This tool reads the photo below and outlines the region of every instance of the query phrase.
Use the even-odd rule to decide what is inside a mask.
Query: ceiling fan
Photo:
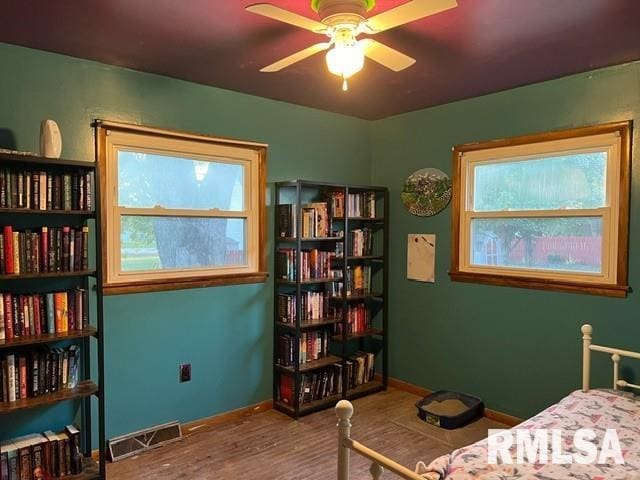
[[[361,34],[373,35],[458,6],[456,0],[413,0],[369,18],[365,17],[366,13],[375,7],[375,0],[311,0],[311,8],[318,13],[320,22],[267,3],[254,4],[246,7],[247,11],[299,27],[329,37],[329,41],[314,44],[261,69],[260,72],[275,72],[322,51],[327,51],[326,59],[328,70],[343,79],[342,89],[347,91],[347,79],[363,69],[365,56],[396,72],[407,68],[415,63],[414,59],[371,38],[357,40],[357,36]]]

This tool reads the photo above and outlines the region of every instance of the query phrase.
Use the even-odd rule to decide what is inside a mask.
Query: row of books
[[[329,303],[330,293],[327,291],[310,291],[306,292],[302,292],[300,297],[301,301],[301,321],[312,321],[334,316],[335,311],[330,307]],[[293,294],[279,294],[277,298],[278,312],[278,320],[281,322],[291,324],[295,323],[297,312],[297,297]]]
[[[372,352],[357,351],[354,355],[350,356],[347,362],[347,388],[350,389],[374,380],[375,374],[375,356]]]
[[[301,373],[300,378],[299,403],[301,405],[342,393],[342,365],[337,363],[325,368],[308,373]],[[277,399],[286,405],[293,406],[295,386],[293,376],[284,374],[280,376],[279,387],[277,393]]]
[[[302,229],[301,233],[303,238],[324,238],[329,236],[330,228],[330,221],[327,204],[326,202],[316,202],[302,206]]]
[[[345,203],[345,197],[344,192],[334,192],[330,193],[330,210],[333,218],[341,218],[345,216],[345,208],[348,217],[353,217],[376,218],[376,193],[372,191],[368,192],[356,193],[350,193],[347,198]]]
[[[60,478],[71,475],[81,474],[83,470],[83,457],[80,450],[80,430],[72,425],[68,425],[63,432],[57,434],[52,431],[47,431],[41,434],[32,434],[0,442],[0,480],[32,480]]]
[[[346,311],[346,315],[347,319],[346,324],[346,334],[353,334],[362,333],[372,328],[372,321],[370,311],[367,305],[363,303],[359,303],[354,305],[349,305]],[[345,329],[343,322],[335,324],[335,333],[341,335]],[[341,312],[339,310],[336,315],[341,316]]]
[[[376,218],[376,196],[375,192],[365,192],[361,193],[349,194],[347,200],[347,213],[348,217],[353,217]]]
[[[310,372],[302,373],[300,377],[300,389],[298,393],[299,404],[302,405],[331,396],[343,394],[343,364],[336,362],[330,366]],[[375,354],[368,352],[358,351],[346,361],[347,390],[352,389],[373,380],[375,376]],[[277,394],[277,400],[293,407],[295,395],[295,388],[294,377],[286,374],[281,374],[280,376]]]
[[[0,208],[21,208],[35,210],[70,210],[93,211],[93,171],[80,171],[72,173],[57,173],[45,171],[19,170],[5,168],[0,170]]]
[[[332,297],[341,297],[346,293],[346,297],[364,295],[368,295],[372,293],[371,286],[371,275],[372,271],[371,266],[366,265],[347,266],[347,276],[345,282],[332,282],[330,288],[330,293]]]
[[[349,243],[348,248],[352,256],[369,256],[373,254],[373,231],[368,228],[363,228],[359,229],[355,229],[349,232]]]
[[[336,278],[341,278],[341,268],[331,269],[331,261],[334,256],[334,252],[312,249],[310,250],[302,250],[300,253],[301,264],[300,275],[300,280]],[[277,274],[278,278],[290,281],[296,281],[297,271],[297,250],[293,248],[280,248],[277,253]]]
[[[62,333],[70,331],[80,330],[88,326],[88,295],[85,289],[78,288],[74,290],[47,293],[33,294],[0,293],[0,340],[12,340],[18,337],[29,337],[43,334]]]
[[[357,265],[353,266],[348,266],[346,272],[347,275],[345,285],[347,296],[356,295],[367,295],[371,293],[371,272],[372,270],[370,265]]]
[[[302,238],[325,238],[329,236],[331,224],[328,210],[328,206],[326,202],[316,202],[302,205],[302,222],[300,231]],[[277,206],[277,226],[278,236],[283,237],[296,237],[298,233],[296,204],[282,204]]]
[[[9,354],[0,359],[0,399],[4,402],[13,402],[19,400],[42,396],[62,390],[75,388],[78,384],[80,364],[80,345],[72,345],[66,348],[41,348],[22,354]]]
[[[28,274],[46,272],[63,272],[82,271],[88,269],[88,236],[89,230],[87,226],[75,228],[67,226],[61,227],[49,227],[43,226],[38,233],[28,229],[21,231],[14,231],[12,226],[4,226],[0,235],[0,274]]]
[[[303,364],[309,362],[325,357],[329,352],[329,341],[331,333],[327,330],[317,330],[319,331],[302,332],[299,339],[299,364]],[[296,361],[294,348],[297,340],[294,335],[284,334],[279,337],[276,345],[277,359],[276,364],[287,367],[295,365]]]

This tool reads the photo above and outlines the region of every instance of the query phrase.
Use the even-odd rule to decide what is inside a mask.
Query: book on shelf
[[[287,237],[292,238],[297,236],[296,222],[296,211],[295,204],[282,204],[276,205],[277,213],[277,235],[280,237]]]
[[[80,430],[72,425],[68,425],[64,431],[57,434],[51,431],[26,435],[0,442],[0,480],[22,480],[55,479],[82,473],[83,469],[82,455],[80,451]]]
[[[367,265],[356,265],[354,266],[348,266],[346,271],[347,275],[345,285],[347,296],[358,295],[367,295],[371,293],[371,266]]]
[[[86,289],[78,288],[73,290],[34,294],[0,293],[0,340],[12,340],[16,338],[26,338],[44,334],[65,333],[71,331],[82,330],[88,326],[88,294]]]
[[[93,211],[93,195],[94,175],[92,171],[86,170],[80,170],[76,172],[58,173],[49,171],[8,168],[0,168],[0,208],[23,209],[41,211],[61,210],[66,211]]]
[[[349,231],[349,251],[351,256],[371,256],[373,251],[373,231],[368,228],[360,228]]]
[[[337,363],[328,367],[312,372],[300,374],[299,404],[302,405],[325,398],[342,393],[342,365]],[[295,393],[293,376],[281,374],[277,394],[277,399],[286,405],[293,406]]]
[[[0,402],[10,402],[43,396],[60,391],[77,387],[79,381],[80,363],[80,345],[72,345],[65,348],[38,348],[28,352],[7,354],[0,358]]]
[[[88,226],[72,227],[68,226],[58,227],[39,227],[37,232],[30,228],[15,232],[12,226],[7,225],[3,227],[0,233],[0,260],[0,274],[28,274],[83,271],[88,270],[88,253],[89,231]]]
[[[348,305],[346,311],[346,334],[356,334],[366,332],[372,328],[372,322],[370,310],[366,304],[362,302],[354,305]],[[335,333],[339,335],[343,334],[344,326],[341,322],[340,323],[335,324]],[[339,306],[337,310],[337,315],[342,316],[342,311]]]
[[[324,251],[315,249],[309,250],[301,250],[300,257],[302,266],[300,270],[300,280],[325,279],[334,277],[340,270],[331,268],[331,261],[335,254],[333,251]],[[289,281],[296,281],[297,269],[297,250],[294,248],[280,248],[277,253],[276,266],[277,264],[277,278]]]
[[[329,201],[331,216],[335,218],[339,218],[344,217],[344,192],[329,192]]]
[[[278,337],[278,341],[276,346],[277,356],[277,364],[286,367],[294,366],[296,362],[295,355],[295,348],[296,342],[298,342],[299,356],[298,362],[300,365],[323,358],[329,354],[329,346],[330,332],[327,330],[317,330],[319,331],[302,332],[298,340],[294,335],[284,334]]]

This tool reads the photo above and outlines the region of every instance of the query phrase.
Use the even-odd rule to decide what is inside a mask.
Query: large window
[[[103,187],[101,191],[103,214],[103,240],[105,287],[107,293],[154,290],[232,283],[243,283],[265,280],[262,241],[264,226],[264,191],[265,145],[248,143],[112,123],[102,122],[97,129]]]
[[[454,198],[452,278],[458,280],[527,287],[577,291],[623,297],[627,290],[627,257],[630,147],[630,124],[620,123],[462,146],[454,148]]]

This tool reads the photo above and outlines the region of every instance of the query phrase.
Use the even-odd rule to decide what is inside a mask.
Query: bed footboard
[[[407,480],[425,480],[420,475],[377,452],[352,439],[351,436],[351,418],[354,412],[353,404],[346,400],[342,400],[335,406],[335,411],[338,418],[338,471],[337,480],[349,480],[350,452],[352,450],[358,454],[372,461],[371,466],[369,470],[373,479],[376,480],[380,479],[385,468],[386,469]]]

